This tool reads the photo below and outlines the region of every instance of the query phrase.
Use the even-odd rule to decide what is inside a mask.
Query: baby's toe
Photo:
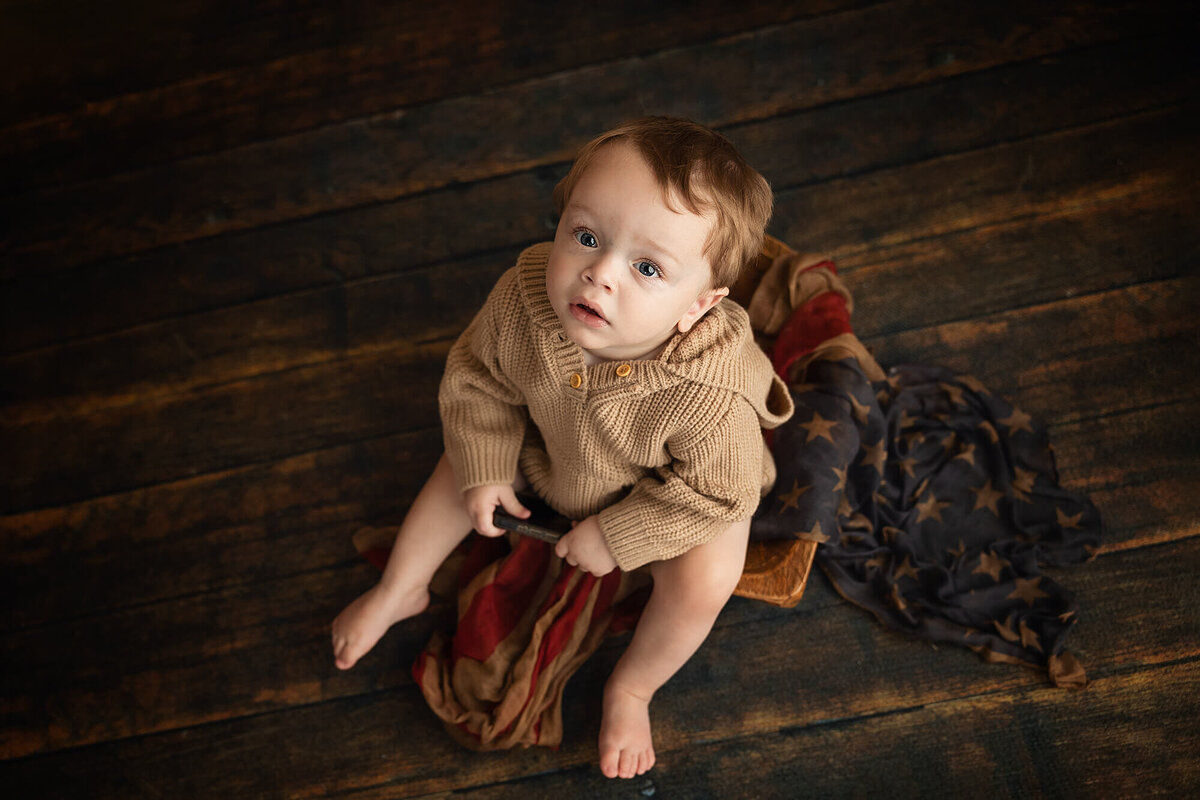
[[[619,774],[621,778],[631,778],[636,776],[638,763],[638,753],[631,751],[625,750],[621,753]]]
[[[618,776],[619,762],[619,751],[603,752],[600,759],[600,767],[603,774],[608,778],[614,778]]]
[[[638,758],[638,763],[637,774],[641,775],[649,771],[653,766],[655,762],[655,756],[652,750],[648,750],[641,753]]]

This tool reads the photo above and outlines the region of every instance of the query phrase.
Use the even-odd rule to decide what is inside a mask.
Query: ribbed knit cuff
[[[446,452],[454,471],[459,491],[485,485],[510,484],[516,479],[520,446],[513,447],[497,445],[471,448],[453,446],[447,441]]]
[[[619,568],[626,573],[646,564],[662,558],[650,532],[648,515],[643,512],[644,508],[643,504],[625,503],[617,503],[602,510],[598,516],[598,521],[607,545]]]

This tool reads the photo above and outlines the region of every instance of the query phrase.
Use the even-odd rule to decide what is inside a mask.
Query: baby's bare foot
[[[344,670],[350,668],[375,645],[392,624],[422,612],[429,605],[429,592],[423,587],[407,593],[396,594],[385,591],[382,585],[376,585],[345,608],[332,623],[332,642],[336,666]]]
[[[631,778],[646,773],[655,763],[648,707],[649,701],[619,687],[606,686],[603,705],[603,713],[599,738],[600,766],[605,777]]]

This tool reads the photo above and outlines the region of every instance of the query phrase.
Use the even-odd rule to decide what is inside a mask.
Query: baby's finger
[[[493,524],[493,513],[495,506],[490,504],[481,509],[472,510],[470,514],[475,530],[483,536],[492,537],[496,537],[501,535],[505,532]]]
[[[521,504],[511,487],[505,487],[500,493],[498,498],[502,507],[510,514],[519,518],[524,519],[529,517],[531,512]]]

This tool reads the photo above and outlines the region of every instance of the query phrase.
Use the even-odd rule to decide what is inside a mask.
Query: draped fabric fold
[[[1044,668],[1055,685],[1076,688],[1086,685],[1084,669],[1063,644],[1079,613],[1073,595],[1041,570],[1077,564],[1097,554],[1101,529],[1099,513],[1086,497],[1061,489],[1044,426],[1024,411],[994,396],[975,378],[932,366],[906,365],[883,371],[854,334],[849,320],[854,302],[831,261],[795,253],[777,240],[768,240],[759,267],[741,288],[758,340],[793,393],[797,413],[770,438],[779,476],[753,518],[751,539],[819,542],[815,559],[842,597],[869,611],[886,627],[933,641],[970,647],[986,660]],[[645,571],[593,578],[556,559],[550,545],[513,536],[509,539],[468,538],[456,563],[457,625],[453,635],[436,634],[419,656],[412,673],[432,709],[462,745],[480,750],[533,745],[556,746],[562,741],[561,699],[569,678],[610,633],[632,629],[649,592]],[[385,563],[390,542],[382,528],[370,528],[355,536],[360,552],[378,566]],[[799,598],[811,561],[791,564],[789,605]]]

